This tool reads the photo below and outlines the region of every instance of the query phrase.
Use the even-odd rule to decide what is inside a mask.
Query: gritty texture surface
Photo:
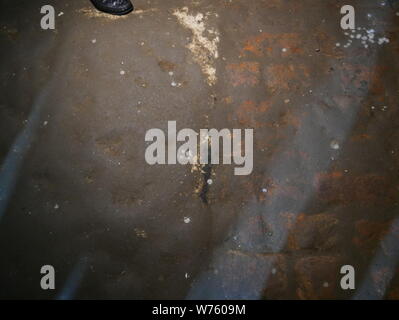
[[[135,0],[136,12],[124,17],[106,16],[91,8],[88,0],[45,1],[56,8],[56,30],[40,30],[40,0],[3,0],[8,9],[0,12],[0,154],[2,173],[17,170],[16,183],[1,184],[1,195],[8,198],[0,223],[0,298],[80,298],[181,299],[185,298],[254,299],[350,299],[355,297],[399,299],[399,227],[397,222],[399,197],[398,27],[399,22],[397,1],[356,1],[357,27],[364,28],[347,34],[339,27],[341,6],[347,1],[319,0],[290,1],[280,0],[205,0],[193,1]],[[225,128],[254,128],[254,172],[249,176],[234,176],[232,166],[149,166],[145,161],[145,132],[152,128],[166,129],[168,120],[176,120],[178,129]],[[343,291],[340,286],[340,267],[347,264],[355,266],[357,290]],[[56,268],[56,291],[40,290],[40,267],[49,264]],[[23,152],[13,149],[21,132],[30,133]]]

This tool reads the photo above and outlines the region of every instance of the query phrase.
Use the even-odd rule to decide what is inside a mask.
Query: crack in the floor
[[[203,176],[203,182],[202,187],[200,193],[200,197],[204,204],[209,204],[208,197],[209,185],[208,181],[211,177],[212,170],[212,166],[210,164],[206,164],[201,172],[201,173]],[[210,162],[210,158],[209,161],[207,162]]]

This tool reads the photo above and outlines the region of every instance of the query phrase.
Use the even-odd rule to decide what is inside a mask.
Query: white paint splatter
[[[193,36],[187,47],[192,53],[194,57],[194,61],[198,63],[201,67],[202,72],[207,76],[207,83],[211,86],[215,84],[217,80],[215,64],[215,60],[219,57],[218,49],[219,37],[219,33],[216,29],[206,27],[205,22],[212,13],[207,13],[206,15],[199,13],[195,15],[189,15],[187,6],[180,9],[176,9],[173,14],[183,26],[191,30]],[[209,34],[209,38],[205,36],[205,33]]]
[[[351,46],[353,40],[360,42],[361,44],[364,48],[368,48],[372,45],[376,43],[379,45],[382,45],[386,43],[388,44],[390,41],[388,38],[384,37],[380,37],[376,40],[376,30],[374,29],[368,29],[364,27],[358,27],[357,30],[359,31],[352,30],[352,33],[356,32],[356,34],[354,35],[349,35],[349,33],[345,32],[344,35],[348,37],[347,42],[347,43],[342,47],[347,48]],[[335,44],[339,47],[341,45]]]

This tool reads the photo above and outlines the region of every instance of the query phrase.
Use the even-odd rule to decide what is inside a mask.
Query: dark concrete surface
[[[3,0],[0,18],[0,157],[2,165],[0,178],[0,298],[35,298],[170,299],[199,298],[214,299],[325,299],[378,298],[399,299],[399,224],[397,220],[399,199],[398,36],[399,8],[396,1],[350,1],[356,8],[357,26],[375,30],[376,42],[365,48],[357,38],[345,49],[348,37],[340,27],[340,8],[349,1],[322,0],[205,0],[193,1],[135,0],[136,12],[123,18],[104,16],[92,9],[88,0],[75,1]],[[234,176],[232,166],[215,165],[210,168],[212,183],[204,194],[204,174],[188,165],[149,166],[145,161],[145,132],[152,128],[166,129],[168,120],[176,120],[178,128],[254,129],[254,172],[248,176]],[[204,14],[204,37],[217,46],[218,57],[200,46],[190,50],[195,34],[177,18],[179,12],[194,16]],[[40,29],[40,6],[50,4],[57,8],[56,30]],[[51,264],[56,269],[56,290],[45,291],[40,288],[40,267]],[[356,269],[356,290],[343,291],[340,286],[340,267],[349,264]],[[377,44],[379,37],[389,38],[389,43]],[[215,67],[215,78],[206,73]]]

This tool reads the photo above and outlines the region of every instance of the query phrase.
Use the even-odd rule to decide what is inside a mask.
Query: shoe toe
[[[132,3],[128,0],[91,0],[91,1],[98,10],[108,13],[112,14],[119,15],[125,14],[130,12],[134,9]]]

